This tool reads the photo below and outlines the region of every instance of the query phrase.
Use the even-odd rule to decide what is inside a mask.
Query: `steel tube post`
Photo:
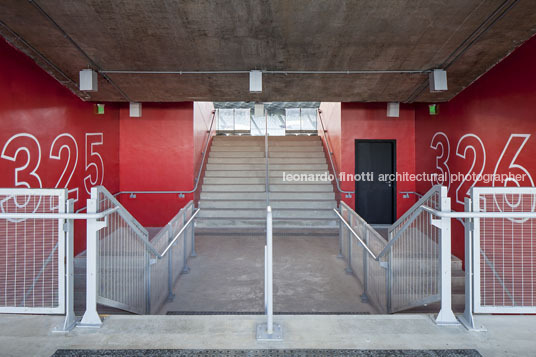
[[[345,270],[347,274],[351,274],[353,273],[352,266],[352,237],[351,233],[348,229],[347,232],[347,255],[348,253],[347,262],[347,266]],[[353,226],[353,222],[352,217],[349,212],[348,214],[349,222],[350,226]]]
[[[168,256],[168,296],[167,300],[172,302],[175,296],[173,293],[173,260],[172,262],[173,247],[171,247]],[[172,242],[173,237],[172,230],[170,223],[167,224],[168,240],[168,244]]]
[[[266,323],[258,324],[256,330],[256,338],[260,341],[282,341],[282,329],[280,324],[274,324],[273,319],[273,261],[272,212],[271,207],[267,205],[266,214],[267,212],[266,221],[266,234],[265,257],[265,304],[267,320]]]
[[[74,310],[74,220],[67,220],[65,223],[65,252],[66,256],[65,279],[66,313],[64,323],[55,331],[60,332],[67,332],[73,329],[76,325],[76,318]],[[67,213],[74,213],[74,200],[67,200]]]
[[[186,232],[184,232],[182,237],[183,241],[183,266],[182,273],[185,274],[189,273],[190,269],[188,266],[187,261],[188,256],[187,247],[187,243]],[[185,213],[187,211],[183,211],[182,220],[182,224],[183,228],[186,222],[185,215]]]
[[[369,301],[368,296],[368,259],[368,255],[367,251],[363,248],[363,283],[364,281],[363,288],[363,293],[361,296],[361,301],[365,303]],[[369,231],[367,230],[365,234],[365,242],[368,246],[369,240]]]
[[[337,257],[339,258],[343,258],[342,250],[343,238],[343,230],[344,226],[340,219],[338,220],[339,226],[339,251]],[[342,208],[343,207],[339,206],[339,212],[341,215],[342,217]]]
[[[195,248],[195,221],[193,221],[190,226],[191,232],[191,251],[190,256],[192,257],[196,257],[197,255]],[[194,213],[193,206],[192,208],[192,214]]]
[[[87,219],[87,236],[86,259],[87,263],[86,270],[86,310],[80,324],[81,327],[93,327],[98,328],[103,324],[97,312],[97,243],[97,237],[98,231],[106,226],[107,217],[104,222],[98,221],[95,219]],[[91,188],[91,198],[87,200],[87,213],[97,213],[97,205],[98,195],[97,188]]]
[[[466,218],[464,223],[465,241],[465,285],[465,305],[464,314],[458,318],[463,326],[469,330],[478,331],[484,330],[476,328],[473,316],[473,242],[473,233],[474,221],[470,218]],[[465,198],[464,203],[465,212],[472,212],[472,202],[470,198]]]
[[[432,224],[440,229],[440,265],[441,279],[440,284],[441,308],[437,316],[436,321],[437,325],[454,325],[459,323],[452,311],[451,292],[451,219],[448,217],[443,217],[436,220],[432,218]],[[447,195],[447,187],[441,187],[440,204],[441,202],[440,208],[442,212],[450,212],[451,208],[450,199]]]
[[[272,222],[272,211],[270,205],[267,208],[267,279],[267,283],[268,289],[267,294],[268,298],[267,315],[267,331],[268,335],[273,335],[273,282],[272,255],[273,251]]]
[[[151,311],[151,262],[151,255],[149,251],[145,249],[146,271],[146,279],[145,284],[146,284],[145,288],[146,300],[145,313],[150,315]]]

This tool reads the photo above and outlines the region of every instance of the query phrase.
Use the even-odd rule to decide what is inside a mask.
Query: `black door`
[[[390,180],[389,175],[393,176],[396,172],[395,161],[396,151],[395,147],[396,143],[394,140],[355,140],[355,168],[356,178],[362,178],[355,181],[356,199],[356,212],[370,224],[392,224],[395,220],[396,180]]]

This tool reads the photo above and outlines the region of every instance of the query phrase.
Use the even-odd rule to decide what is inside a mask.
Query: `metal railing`
[[[93,187],[88,202],[88,213],[96,213],[116,209],[104,222],[88,218],[87,227],[87,282],[86,310],[80,326],[97,327],[102,324],[96,308],[98,303],[140,314],[156,313],[165,301],[172,298],[173,286],[180,274],[188,271],[187,259],[194,251],[193,222],[199,210],[194,211],[192,200],[150,241],[148,233],[103,186]],[[182,245],[178,242],[182,237]]]
[[[361,297],[362,302],[369,302],[381,313],[387,312],[387,276],[385,266],[385,258],[381,255],[385,248],[387,243],[383,237],[344,202],[341,200],[340,211],[334,210],[340,220],[339,239],[339,257],[345,257],[347,262],[346,272],[350,274],[354,274],[363,287],[363,293]]]
[[[370,301],[380,311],[394,312],[441,300],[441,309],[436,319],[437,324],[457,324],[451,308],[451,273],[450,220],[446,218],[434,219],[434,213],[427,211],[428,204],[439,212],[450,211],[450,200],[447,196],[446,187],[435,186],[388,229],[388,242],[373,228],[345,203],[341,201],[340,212],[334,209],[341,222],[340,239],[340,255],[347,259],[347,272],[354,273],[362,283],[364,290],[363,301]],[[363,264],[354,264],[356,260]]]
[[[266,203],[267,208],[270,204],[270,194],[269,175],[270,177],[269,170],[269,152],[268,133],[267,114],[265,114],[265,119],[266,117],[265,124],[266,122],[265,133],[265,181]]]
[[[266,242],[264,252],[264,303],[266,318],[266,323],[258,324],[256,328],[256,338],[261,341],[266,340],[274,341],[279,341],[283,339],[282,328],[280,324],[274,324],[273,319],[273,225],[272,210],[270,206],[267,206],[266,211]]]
[[[442,276],[442,269],[450,268],[450,247],[446,256],[448,266],[443,267],[441,263],[442,255],[442,243],[442,234],[443,228],[433,225],[434,215],[422,209],[426,205],[441,211],[451,210],[446,197],[446,188],[435,186],[423,196],[398,220],[388,229],[389,251],[389,281],[390,285],[389,310],[394,312],[432,303],[441,300],[441,284],[447,277]],[[445,289],[450,289],[450,282]],[[450,246],[450,235],[447,239]]]
[[[340,193],[344,193],[346,198],[351,198],[354,192],[352,191],[346,191],[341,188],[339,179],[333,158],[334,153],[331,149],[329,142],[329,138],[328,133],[324,126],[322,118],[322,114],[321,110],[318,110],[318,116],[324,138],[323,143],[325,143],[326,148],[335,180],[337,189]]]

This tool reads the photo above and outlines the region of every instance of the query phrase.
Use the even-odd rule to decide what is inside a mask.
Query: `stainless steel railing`
[[[340,212],[334,209],[334,211],[340,220],[341,226],[339,238],[339,256],[345,258],[347,263],[346,272],[355,275],[363,287],[363,293],[360,298],[364,302],[369,302],[381,313],[387,312],[387,297],[388,293],[387,276],[385,264],[384,250],[387,244],[386,240],[372,227],[345,203],[341,201],[340,208]]]
[[[193,223],[198,212],[191,201],[150,241],[148,233],[103,186],[92,188],[91,198],[88,202],[88,213],[96,213],[112,209],[116,210],[104,222],[89,218],[87,225],[87,296],[86,311],[82,320],[82,326],[100,326],[101,322],[96,310],[96,304],[99,303],[139,314],[157,313],[166,300],[173,297],[173,287],[180,274],[188,272],[187,259],[195,253]]]
[[[389,241],[388,246],[390,297],[389,295],[389,311],[394,312],[439,301],[441,300],[440,292],[441,274],[441,229],[433,224],[432,220],[433,216],[421,207],[427,205],[439,210],[447,208],[442,206],[442,186],[435,186],[427,193],[395,223],[388,230]]]
[[[265,181],[266,203],[267,208],[270,204],[270,199],[269,170],[269,153],[268,132],[268,121],[267,112],[265,115],[265,170]]]
[[[334,153],[331,149],[329,142],[329,138],[327,130],[325,128],[322,118],[322,114],[321,110],[318,110],[318,116],[324,138],[323,142],[325,143],[334,177],[335,177],[336,187],[339,192],[346,194],[346,198],[351,198],[354,192],[352,191],[346,191],[341,188],[337,170],[334,163],[333,157]]]
[[[456,322],[451,308],[450,293],[450,220],[446,219],[435,220],[427,209],[430,206],[440,212],[450,211],[450,202],[445,187],[435,186],[388,229],[388,242],[384,239],[354,211],[342,201],[339,212],[334,209],[341,222],[340,254],[347,259],[348,265],[346,270],[355,274],[362,283],[364,288],[363,300],[372,302],[380,312],[384,311],[393,312],[441,300],[442,306],[436,321],[440,324],[451,324]],[[357,259],[363,265],[354,264]],[[360,255],[356,259],[355,251]]]

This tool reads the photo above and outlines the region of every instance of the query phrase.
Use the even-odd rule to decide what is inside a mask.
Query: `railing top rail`
[[[119,207],[118,212],[117,212],[125,221],[137,234],[146,238],[149,236],[148,231],[132,216],[114,196],[103,186],[98,186],[93,189],[96,189],[98,193],[104,195],[104,197],[112,203],[115,207]],[[96,199],[99,199],[98,195]]]
[[[327,130],[325,130],[324,124],[322,118],[322,112],[323,111],[319,110],[317,111],[319,120],[325,140],[326,146],[328,150],[328,155],[335,179],[336,183],[337,190],[342,193],[345,193],[348,198],[352,197],[353,191],[346,191],[341,188],[336,168],[332,157],[333,155],[329,142],[329,138]]]
[[[147,231],[121,204],[110,192],[108,192],[104,186],[96,186],[97,193],[101,193],[114,204],[116,210],[123,218],[130,227],[135,231],[136,235],[144,244],[149,252],[159,259],[162,259],[167,253],[171,247],[184,231],[193,221],[199,212],[198,208],[189,219],[161,253],[153,246],[149,240],[149,235]],[[193,201],[189,201],[187,205],[180,209],[178,214],[184,213],[193,205]],[[174,216],[172,220],[174,220],[176,216]]]
[[[421,209],[430,213],[438,217],[455,218],[536,218],[536,212],[461,212],[453,211],[445,212],[437,210],[427,206],[423,205]]]
[[[119,207],[114,207],[101,212],[92,214],[90,213],[0,213],[0,219],[67,219],[71,220],[86,219],[100,219],[105,217],[119,210]]]
[[[389,233],[399,226],[404,224],[404,221],[410,216],[431,197],[435,194],[440,192],[442,185],[434,185],[426,194],[422,195],[416,203],[412,205],[412,207],[405,212],[400,218],[389,227],[388,231]]]
[[[359,242],[370,256],[375,260],[379,260],[379,257],[375,255],[365,242],[363,240],[354,230],[350,225],[338,211],[338,210],[334,208],[333,210],[339,218],[342,221],[352,234]]]

